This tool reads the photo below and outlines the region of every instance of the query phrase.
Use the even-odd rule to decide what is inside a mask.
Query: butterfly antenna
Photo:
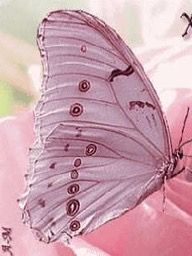
[[[184,142],[180,145],[180,148],[187,144],[192,142],[192,139],[190,139]]]
[[[192,155],[188,155],[184,154],[182,155],[186,157],[192,158]]]
[[[165,186],[166,180],[166,176],[164,176],[164,179],[162,187],[163,198],[162,205],[162,212],[164,213],[165,212],[166,200],[166,191]]]
[[[192,141],[192,139],[183,143],[184,144],[180,144],[182,143],[184,131],[186,126],[186,122],[189,114],[189,108],[188,106],[187,110],[184,120],[182,129],[181,134],[181,136],[178,144],[178,148],[180,148],[187,143],[190,143],[188,142]]]

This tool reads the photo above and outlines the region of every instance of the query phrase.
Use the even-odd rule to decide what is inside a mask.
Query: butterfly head
[[[183,153],[183,149],[181,148],[175,149],[175,152],[173,154],[173,156],[177,161],[182,159],[184,155]]]
[[[189,113],[189,108],[188,106],[187,110],[184,120],[182,129],[181,134],[180,140],[179,141],[178,146],[173,153],[173,157],[174,161],[176,164],[174,164],[175,167],[179,159],[180,161],[184,156],[188,156],[187,155],[183,153],[183,147],[187,144],[192,142],[192,139],[190,139],[186,141],[183,142],[183,136],[185,129],[187,120]]]

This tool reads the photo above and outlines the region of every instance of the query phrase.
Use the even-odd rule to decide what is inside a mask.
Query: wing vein
[[[57,37],[57,38],[68,39],[76,41],[79,41],[83,43],[88,44],[95,47],[103,50],[107,52],[120,60],[124,63],[125,63],[123,59],[119,58],[119,55],[118,55],[113,52],[112,52],[108,49],[99,45],[97,45],[93,43],[86,40],[73,37],[65,36],[54,36],[54,38]],[[47,38],[48,38],[53,36],[47,36]],[[48,47],[51,48],[51,47],[52,46]],[[53,45],[52,47],[54,47]]]
[[[102,61],[99,60],[94,58],[82,56],[81,55],[69,54],[61,54],[56,56],[55,54],[54,57],[60,56],[58,57],[62,56],[63,57],[77,57],[81,59],[81,58],[86,60],[90,60],[95,62],[98,63],[103,64],[110,67],[111,68],[116,69],[116,66],[113,65],[109,63]],[[56,66],[58,66],[68,64],[68,62],[64,62],[60,63],[57,63]],[[91,65],[87,65],[90,66],[91,68]],[[83,64],[85,63],[80,63]],[[78,63],[77,61],[76,63]]]

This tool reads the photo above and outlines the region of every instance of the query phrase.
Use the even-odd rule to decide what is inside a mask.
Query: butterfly
[[[102,21],[96,17],[83,11],[60,10],[52,12],[43,20],[38,29],[37,39],[43,66],[43,79],[41,91],[41,96],[35,109],[35,130],[36,138],[30,152],[29,170],[26,176],[27,180],[27,186],[26,191],[20,200],[20,206],[23,210],[23,221],[30,226],[38,239],[47,243],[62,239],[70,239],[76,236],[89,233],[108,221],[116,218],[140,204],[147,196],[160,189],[166,180],[172,178],[185,169],[177,169],[178,162],[184,157],[182,148],[186,143],[181,139],[177,148],[173,150],[167,121],[161,109],[160,102],[156,93],[143,68],[133,53],[116,32]]]

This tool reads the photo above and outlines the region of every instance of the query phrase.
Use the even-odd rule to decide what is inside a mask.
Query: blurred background
[[[187,22],[180,19],[181,12],[185,11],[191,14],[192,10],[192,0],[155,0],[151,1],[147,0],[74,0],[16,0],[0,0],[0,117],[16,114],[21,111],[32,108],[39,95],[39,90],[41,83],[41,62],[38,49],[36,43],[36,33],[38,25],[46,14],[52,10],[61,9],[82,9],[96,15],[114,28],[132,49],[139,49],[143,47],[149,47],[165,40],[181,36],[187,26]]]

